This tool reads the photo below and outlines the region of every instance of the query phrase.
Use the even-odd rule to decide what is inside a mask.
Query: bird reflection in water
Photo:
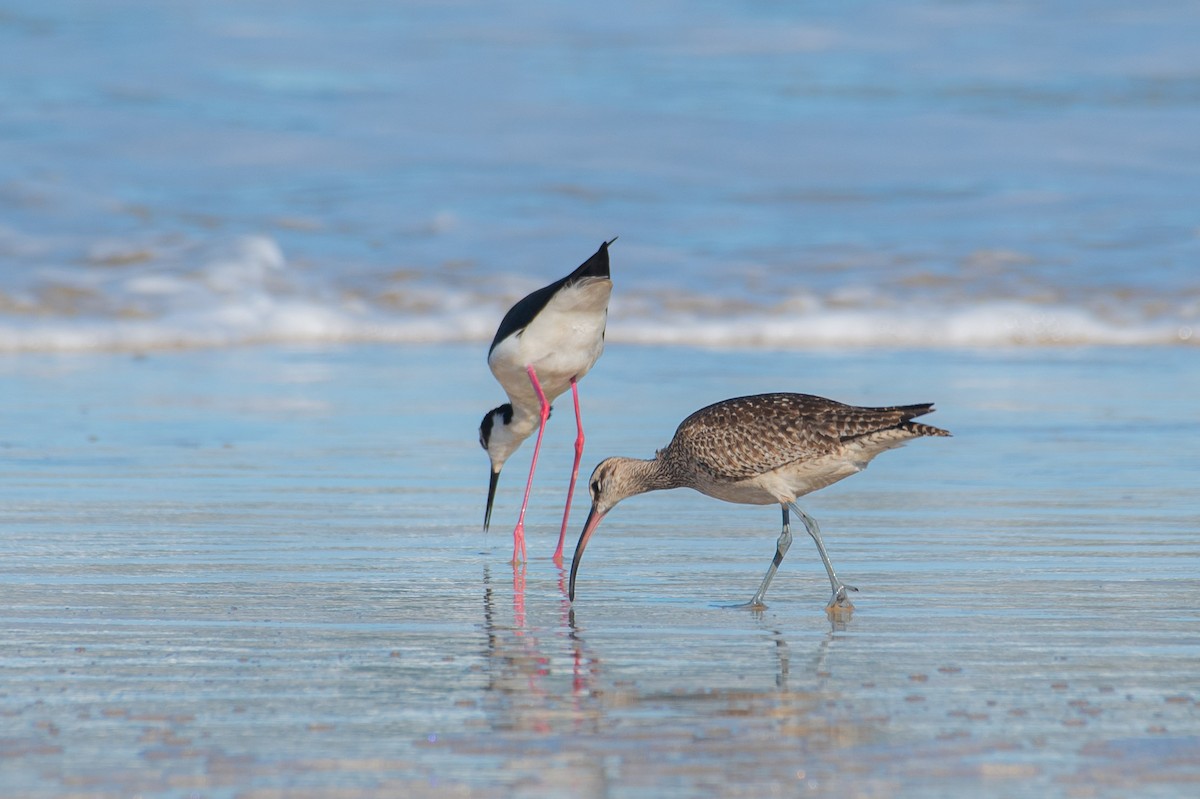
[[[511,624],[506,624],[497,608],[500,591],[493,583],[489,566],[485,565],[483,573],[483,611],[486,645],[484,656],[488,684],[482,698],[488,723],[493,729],[518,730],[542,733],[586,731],[596,724],[599,714],[593,706],[593,688],[597,674],[597,661],[587,654],[584,640],[570,618],[571,610],[565,595],[566,574],[560,567],[556,581],[559,594],[558,623],[551,629],[528,622],[527,599],[527,573],[525,564],[512,564]],[[565,664],[570,662],[570,680],[566,679]],[[540,603],[534,601],[532,607],[541,608]]]

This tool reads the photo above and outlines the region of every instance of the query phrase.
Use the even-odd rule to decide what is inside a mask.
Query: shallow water
[[[1200,235],[1197,231],[1200,20],[1195,3],[858,3],[816,8],[730,2],[545,8],[533,3],[246,2],[93,4],[10,0],[0,15],[0,615],[0,794],[31,797],[514,796],[1183,796],[1200,783],[1200,504],[1196,492]],[[490,535],[481,534],[487,461],[474,441],[481,414],[502,400],[481,351],[506,307],[617,235],[608,353],[583,385],[588,468],[606,454],[652,455],[686,414],[712,401],[756,391],[801,390],[861,404],[937,401],[933,422],[956,434],[883,454],[867,472],[805,499],[843,579],[861,589],[850,618],[826,618],[827,581],[809,542],[797,539],[760,614],[730,609],[757,586],[779,530],[776,509],[727,506],[682,490],[635,498],[610,513],[588,549],[573,610],[551,561],[570,457],[570,411],[562,405],[549,429],[530,517],[530,565],[506,564],[529,446],[506,469]],[[568,554],[587,511],[578,501],[568,533]]]
[[[1200,506],[1187,445],[1200,429],[1198,374],[1186,349],[803,353],[642,348],[616,344],[581,386],[588,439],[584,472],[606,454],[652,455],[689,411],[716,399],[763,390],[801,390],[859,403],[937,401],[931,421],[955,433],[883,454],[866,472],[804,499],[844,580],[861,588],[849,619],[826,618],[827,580],[809,541],[797,539],[760,614],[722,607],[749,598],[771,556],[780,514],[770,507],[728,506],[683,490],[630,498],[607,517],[587,549],[573,611],[563,596],[563,572],[551,563],[570,457],[571,421],[565,405],[550,422],[530,517],[530,564],[516,571],[506,562],[529,446],[504,471],[491,534],[480,533],[487,464],[474,430],[495,394],[478,346],[251,349],[129,356],[14,356],[0,359],[0,524],[0,599],[7,642],[0,655],[0,785],[21,796],[788,796],[1182,796],[1200,784],[1200,635]],[[570,553],[587,507],[578,500],[567,536]]]

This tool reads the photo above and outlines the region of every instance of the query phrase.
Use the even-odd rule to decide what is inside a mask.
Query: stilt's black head
[[[503,426],[511,424],[513,416],[513,406],[508,402],[486,413],[482,420],[479,431],[479,441],[481,446],[485,451],[489,451],[489,446],[497,420]]]
[[[489,456],[491,467],[484,523],[484,531],[488,529],[500,472],[504,463],[520,443],[510,430],[510,426],[513,420],[513,405],[506,403],[490,411],[483,417],[479,431],[479,443]]]

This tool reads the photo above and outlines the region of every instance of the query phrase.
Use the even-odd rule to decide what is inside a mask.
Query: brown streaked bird
[[[574,555],[570,573],[569,599],[574,602],[576,577],[585,547],[605,515],[621,500],[648,491],[687,487],[726,502],[762,505],[777,503],[782,506],[783,528],[777,542],[775,555],[755,595],[742,607],[762,608],[769,585],[791,544],[789,509],[800,518],[816,545],[834,591],[827,607],[851,607],[846,592],[858,590],[837,578],[815,521],[795,504],[796,499],[863,470],[876,455],[918,437],[952,435],[939,428],[911,420],[934,410],[932,403],[885,407],[858,407],[807,394],[771,393],[724,400],[694,412],[680,424],[670,444],[649,460],[620,457],[605,458],[594,470],[589,483],[592,505]]]

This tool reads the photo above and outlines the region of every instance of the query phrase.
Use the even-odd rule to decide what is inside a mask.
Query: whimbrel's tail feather
[[[934,411],[934,403],[921,403],[917,404],[884,407],[871,409],[883,412],[899,412],[902,419],[906,421],[910,420],[916,417],[928,414]]]
[[[855,430],[849,425],[841,437],[843,441],[859,440],[864,442],[869,441],[881,444],[888,443],[893,447],[904,441],[923,436],[933,436],[946,437],[952,435],[948,431],[928,424],[912,421],[914,417],[931,413],[934,409],[933,403],[917,404],[864,409],[869,414],[865,421],[868,429]]]
[[[930,436],[951,437],[952,435],[949,431],[930,425],[906,420],[899,425],[898,428],[910,433],[915,437],[924,436]]]
[[[898,406],[894,409],[902,412],[902,422],[896,427],[910,433],[915,437],[922,436],[937,436],[948,437],[953,435],[948,431],[931,425],[910,421],[915,417],[930,413],[935,410],[933,403],[922,403],[912,405]]]

